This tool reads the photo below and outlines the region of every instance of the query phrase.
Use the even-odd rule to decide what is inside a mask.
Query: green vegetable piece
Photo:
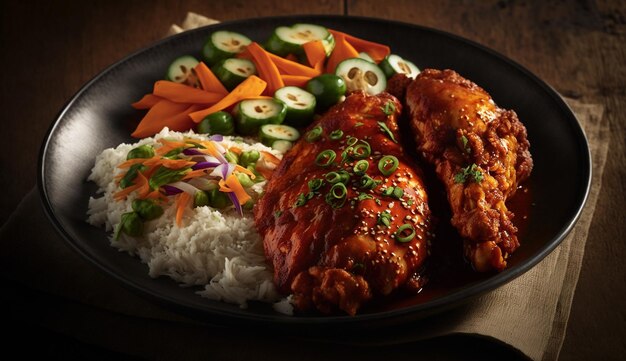
[[[394,143],[398,143],[393,134],[386,124],[385,122],[379,121],[378,124],[382,132],[386,134]]]
[[[154,156],[155,154],[153,147],[150,145],[145,144],[135,148],[131,149],[127,155],[127,160],[141,158],[150,158]]]
[[[303,44],[312,41],[321,40],[327,56],[329,56],[335,45],[335,41],[333,35],[324,27],[312,24],[295,24],[289,27],[283,26],[276,28],[265,44],[265,48],[269,51],[280,56],[285,56],[292,54],[300,57],[304,56]]]
[[[316,100],[316,108],[318,112],[325,111],[333,105],[338,103],[345,94],[346,92],[346,85],[344,80],[339,76],[332,74],[323,74],[309,80],[306,85],[306,90],[315,96]]]
[[[398,159],[394,156],[390,155],[385,155],[379,160],[378,164],[378,168],[381,173],[385,176],[387,177],[394,173],[398,167],[399,163]]]
[[[316,106],[316,99],[314,95],[298,87],[292,86],[286,86],[277,90],[274,95],[274,98],[286,104],[287,112],[285,119],[285,123],[298,127],[306,127],[313,119]]]
[[[132,203],[132,208],[142,219],[147,221],[155,219],[160,217],[164,212],[163,208],[154,201],[149,199],[135,199]]]
[[[137,212],[127,212],[122,215],[115,235],[115,239],[119,238],[119,233],[123,232],[128,235],[134,237],[141,236],[143,232],[143,223],[140,216]]]
[[[321,138],[323,131],[322,127],[318,125],[310,130],[306,133],[305,138],[307,141],[311,143],[316,141]]]
[[[236,125],[236,129],[239,134],[246,135],[257,135],[261,126],[267,124],[281,124],[285,118],[287,110],[285,104],[275,99],[248,99],[240,102],[237,106]]]
[[[167,72],[166,79],[175,82],[189,85],[194,86],[198,84],[197,77],[193,73],[193,68],[199,63],[197,59],[192,56],[188,55],[184,55],[174,60],[169,66]]]
[[[197,191],[194,195],[194,202],[193,206],[195,207],[208,206],[209,204],[209,196],[206,191],[199,190],[201,191]]]
[[[248,77],[257,73],[256,67],[252,61],[245,59],[228,58],[221,61],[214,65],[211,70],[224,86],[226,89],[231,90],[248,78]]]
[[[175,169],[171,169],[163,166],[160,166],[154,174],[150,177],[149,182],[151,189],[155,190],[164,185],[171,183],[176,182],[182,179],[187,172],[189,172],[190,168]]]
[[[250,165],[256,165],[256,164],[260,157],[260,153],[256,150],[252,150],[250,151],[246,151],[242,152],[239,158],[239,164],[244,167],[248,167]]]
[[[403,243],[410,242],[415,236],[415,231],[412,225],[408,223],[404,223],[406,224],[401,225],[398,229],[394,234],[395,237],[397,241]]]
[[[376,64],[360,58],[349,58],[339,63],[336,68],[335,74],[344,80],[348,91],[364,91],[370,95],[375,95],[385,91],[387,84],[386,77],[381,69]]]
[[[395,54],[391,54],[381,61],[379,65],[384,74],[389,78],[398,73],[403,74],[410,78],[415,78],[420,72],[419,68],[413,63]]]
[[[133,182],[134,180],[137,176],[138,172],[141,172],[148,168],[142,164],[135,164],[133,165],[132,165],[124,176],[120,181],[120,188],[124,189],[134,184]]]
[[[210,206],[217,209],[221,209],[225,208],[231,204],[232,204],[229,197],[224,193],[219,191],[219,189],[214,189],[210,191],[208,191],[209,199],[209,206]]]
[[[217,134],[226,135],[230,135],[234,134],[235,130],[235,124],[232,116],[228,112],[222,111],[218,111],[218,112],[210,114],[203,119],[196,127],[197,132],[201,134],[207,134],[212,135]]]
[[[327,167],[331,165],[334,161],[336,158],[336,154],[333,150],[329,149],[323,151],[318,154],[315,160],[315,164],[321,167]]]
[[[237,173],[237,175],[236,175],[240,183],[244,188],[248,188],[255,184],[254,183],[248,175],[243,173]]]
[[[483,174],[477,164],[472,164],[465,167],[460,170],[459,173],[455,174],[454,179],[455,183],[465,183],[469,179],[476,183],[480,183],[484,178]]]
[[[229,163],[238,164],[239,160],[239,156],[235,153],[229,150],[224,155],[224,157]]]
[[[202,54],[208,65],[213,65],[221,60],[232,57],[244,50],[246,46],[250,44],[251,40],[247,37],[239,33],[229,31],[225,31],[217,31],[211,34],[205,43],[202,49]]]

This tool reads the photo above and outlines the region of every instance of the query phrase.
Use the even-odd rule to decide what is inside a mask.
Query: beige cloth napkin
[[[0,231],[0,245],[4,251],[0,255],[0,276],[28,288],[28,297],[54,295],[54,307],[39,305],[24,315],[53,330],[71,335],[82,341],[102,346],[113,350],[150,358],[190,358],[225,355],[233,350],[241,358],[251,358],[258,352],[273,350],[277,359],[299,351],[304,347],[325,348],[316,343],[295,339],[290,342],[274,341],[270,335],[250,335],[240,334],[235,338],[221,327],[210,326],[176,313],[171,312],[129,291],[94,267],[66,246],[56,234],[43,214],[37,190],[33,190],[26,197]],[[587,203],[577,224],[560,246],[534,268],[510,283],[459,308],[404,327],[392,340],[381,343],[409,343],[444,335],[461,334],[479,335],[501,341],[520,351],[533,360],[557,360],[564,337],[574,292],[578,279],[588,232],[598,196],[608,148],[609,125],[603,118],[603,106],[567,100],[584,128],[590,145],[593,158],[593,181]],[[192,13],[181,29],[199,26],[211,20]],[[377,338],[345,339],[353,344],[371,345],[373,341],[382,342]],[[25,295],[17,293],[7,296],[20,303]]]

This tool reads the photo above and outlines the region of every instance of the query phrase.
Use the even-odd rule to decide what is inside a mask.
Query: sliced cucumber
[[[259,130],[259,137],[262,143],[268,146],[272,146],[278,141],[286,141],[293,142],[297,140],[300,136],[298,130],[293,127],[287,125],[281,124],[266,124],[261,126]]]
[[[280,56],[285,56],[289,54],[293,54],[297,56],[303,55],[304,51],[302,45],[311,41],[321,40],[325,49],[327,57],[335,47],[335,41],[333,35],[324,27],[318,25],[308,24],[295,24],[290,27],[283,26],[276,28],[266,43],[267,50]]]
[[[242,135],[255,135],[259,132],[259,128],[263,125],[268,124],[278,124],[282,123],[286,115],[287,110],[285,104],[274,99],[251,99],[241,101],[236,108],[236,128],[238,133]]]
[[[353,91],[362,90],[371,95],[375,95],[383,92],[386,88],[386,78],[384,73],[376,64],[360,58],[351,58],[343,61],[337,65],[335,73],[339,76],[344,79],[348,92]]]
[[[195,57],[189,55],[185,55],[180,57],[176,59],[169,65],[166,77],[166,79],[174,82],[187,84],[191,86],[198,86],[198,81],[193,69],[199,62]]]
[[[388,78],[398,73],[404,74],[408,77],[414,79],[420,72],[419,68],[413,63],[395,54],[391,54],[381,61],[379,65],[387,77]]]
[[[281,101],[286,105],[287,111],[285,119],[286,123],[299,127],[303,127],[307,125],[312,121],[316,105],[316,99],[314,95],[301,88],[293,86],[287,86],[277,90],[274,95],[274,98]]]
[[[376,63],[373,59],[368,53],[364,52],[360,52],[358,55],[359,58],[369,61],[373,63]]]
[[[209,36],[202,49],[202,54],[207,63],[211,66],[224,59],[230,58],[243,51],[245,47],[251,43],[251,40],[247,37],[239,33],[227,31],[216,31]]]
[[[229,58],[221,61],[213,66],[212,70],[216,76],[228,90],[232,90],[249,76],[256,74],[256,68],[253,62],[246,59]]]
[[[276,150],[284,154],[285,153],[293,147],[293,142],[286,140],[277,140],[272,143],[271,147]]]

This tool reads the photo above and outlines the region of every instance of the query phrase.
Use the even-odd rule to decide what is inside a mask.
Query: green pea
[[[132,209],[144,220],[152,220],[157,218],[161,216],[164,212],[162,207],[156,204],[153,200],[147,199],[137,199],[132,202]]]
[[[224,156],[225,158],[229,163],[238,164],[238,162],[239,158],[237,154],[231,151],[227,151],[225,155]]]
[[[210,191],[209,192],[209,206],[214,207],[212,208],[222,209],[226,207],[230,204],[232,203],[229,197],[224,193],[219,191],[219,189],[214,189]]]
[[[240,183],[244,188],[248,188],[252,186],[254,183],[248,175],[243,173],[239,173],[238,172],[237,177]]]
[[[239,158],[239,164],[244,167],[247,167],[252,164],[256,164],[256,163],[260,157],[260,153],[256,150],[253,150],[249,151],[244,151]]]
[[[138,213],[134,212],[125,213],[121,216],[120,223],[116,232],[116,240],[119,236],[120,231],[130,236],[136,237],[137,236],[141,236],[143,232],[143,223]]]
[[[197,191],[194,195],[194,207],[208,206],[210,202],[209,201],[209,196],[205,191],[199,190],[201,191]]]
[[[153,147],[149,145],[145,144],[130,150],[127,155],[127,160],[139,158],[150,158],[154,156],[155,154]]]

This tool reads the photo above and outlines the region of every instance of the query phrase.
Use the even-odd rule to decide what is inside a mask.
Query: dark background
[[[597,208],[591,227],[584,260],[560,360],[619,359],[625,357],[626,321],[626,246],[624,221],[626,162],[626,1],[497,1],[493,0],[473,1],[444,0],[440,1],[249,1],[222,0],[184,1],[101,1],[2,1],[0,7],[1,27],[0,44],[2,124],[0,133],[4,142],[0,154],[0,223],[4,223],[27,192],[35,186],[39,149],[47,130],[64,104],[81,86],[104,68],[130,53],[148,45],[164,36],[169,24],[182,22],[187,10],[224,20],[295,14],[343,14],[387,18],[432,27],[465,37],[498,51],[523,65],[550,84],[562,94],[585,102],[602,104],[611,129],[611,144]],[[47,340],[42,350],[53,352],[70,349],[77,355],[99,355],[105,358],[113,355],[46,330],[30,327],[24,336]],[[474,348],[497,355],[504,352],[498,346],[475,340]],[[423,344],[426,349],[445,348],[446,341],[434,341]]]

